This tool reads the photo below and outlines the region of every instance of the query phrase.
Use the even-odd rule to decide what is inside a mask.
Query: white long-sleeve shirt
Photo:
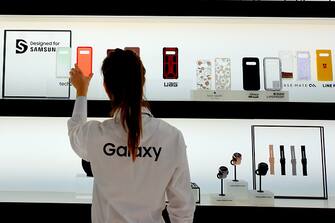
[[[133,162],[127,148],[127,135],[122,126],[118,115],[103,122],[95,121],[87,121],[87,97],[77,97],[72,116],[68,121],[68,133],[73,150],[83,159],[90,162],[94,177],[92,209],[92,223],[163,223],[162,211],[165,207],[166,196],[169,202],[167,209],[172,223],[192,223],[193,219],[195,204],[190,185],[190,177],[185,144],[182,133],[178,129],[159,119],[153,117],[148,109],[143,108],[142,117],[143,133],[135,162]]]

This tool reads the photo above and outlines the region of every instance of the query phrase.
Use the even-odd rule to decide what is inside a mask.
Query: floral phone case
[[[212,81],[212,63],[210,60],[200,59],[201,60],[197,60],[196,77],[197,75],[197,89],[202,89],[209,90],[211,89]]]
[[[215,58],[215,89],[218,90],[231,90],[231,62],[230,58]]]

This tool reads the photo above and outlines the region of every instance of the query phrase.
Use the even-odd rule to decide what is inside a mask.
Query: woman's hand
[[[70,81],[72,85],[76,88],[77,92],[77,96],[87,96],[88,87],[93,74],[90,74],[88,77],[83,75],[82,71],[80,69],[76,63],[75,66],[75,67],[71,69],[69,73],[70,75]]]

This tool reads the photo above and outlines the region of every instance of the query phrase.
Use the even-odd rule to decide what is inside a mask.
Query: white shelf
[[[0,191],[0,202],[21,203],[67,203],[90,204],[92,201],[92,194],[82,194],[71,192],[48,192],[26,191]],[[309,199],[275,199],[273,207],[306,208],[335,208],[335,197],[331,197],[327,200]],[[218,202],[213,202],[211,198],[214,194],[202,194],[201,197],[201,203],[196,205],[205,206],[255,206],[246,200],[232,201],[230,200]]]
[[[287,91],[251,91],[229,90],[208,90],[199,89],[195,90],[191,90],[191,100],[198,101],[257,101],[278,102],[288,102],[289,100],[289,92]]]
[[[270,205],[270,206],[275,207],[279,207],[300,208],[335,208],[335,197],[331,197],[327,200],[317,199],[280,199],[278,198],[274,199],[274,205]],[[212,197],[216,195],[214,194],[203,194],[201,197],[201,203],[197,205],[206,206],[256,206],[252,204],[247,200],[229,201],[213,202],[213,201]],[[267,205],[263,205],[261,206],[265,206]]]

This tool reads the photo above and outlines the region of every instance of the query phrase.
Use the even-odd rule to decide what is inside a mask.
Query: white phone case
[[[231,63],[230,58],[215,58],[215,89],[218,90],[231,90]]]

